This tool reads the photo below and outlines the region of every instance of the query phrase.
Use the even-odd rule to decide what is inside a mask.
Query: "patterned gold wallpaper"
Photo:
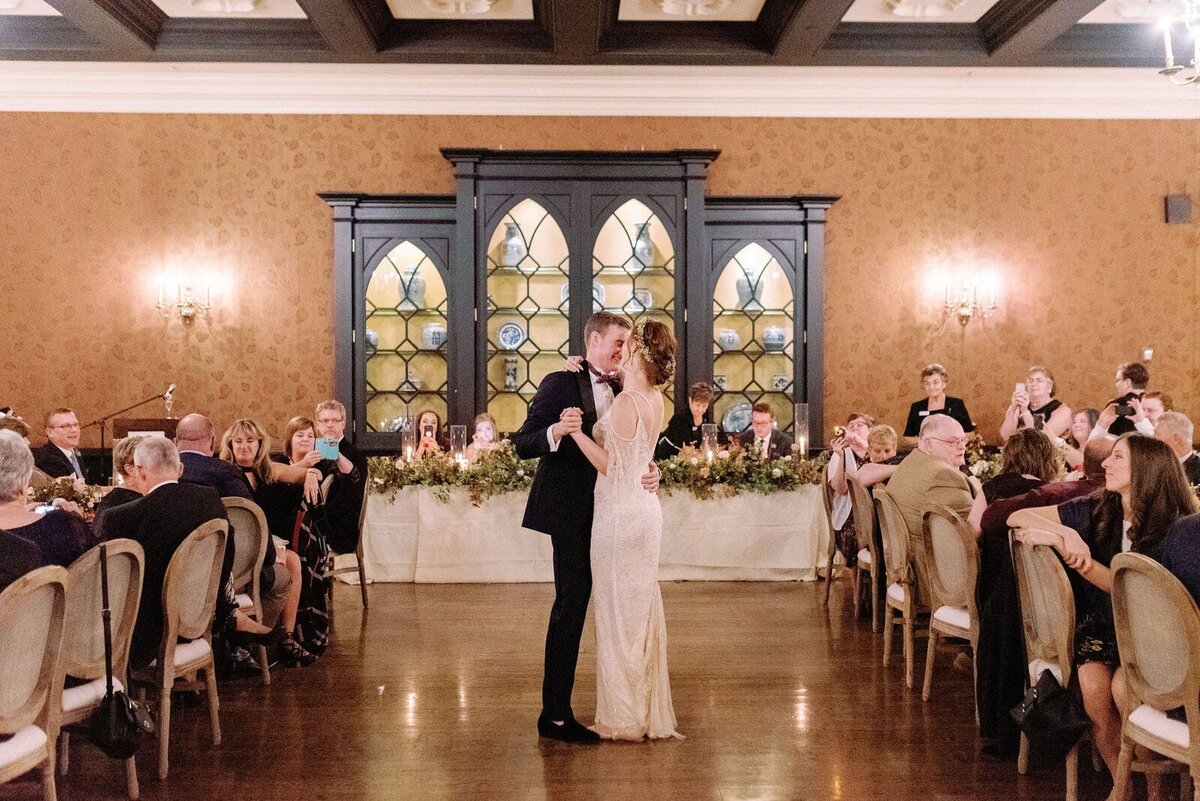
[[[437,150],[442,146],[587,149],[720,147],[710,182],[711,194],[841,194],[830,216],[826,305],[828,422],[860,407],[900,425],[909,403],[920,396],[919,368],[941,360],[951,372],[951,393],[964,397],[985,434],[994,439],[1012,385],[1032,362],[1051,366],[1067,404],[1098,403],[1109,396],[1114,365],[1154,346],[1153,386],[1171,391],[1180,407],[1200,417],[1200,363],[1196,330],[1200,225],[1164,225],[1161,198],[1169,192],[1200,190],[1200,127],[1189,121],[1092,121],[482,118],[45,114],[0,114],[0,338],[0,400],[33,417],[52,405],[70,403],[86,421],[178,382],[177,412],[203,411],[222,424],[243,413],[260,418],[278,435],[284,421],[330,393],[332,380],[331,222],[317,192],[452,193],[452,174]],[[929,285],[933,271],[986,270],[1002,276],[997,315],[964,329],[941,313],[941,288]],[[154,311],[157,276],[173,266],[214,273],[217,313],[189,328]]]

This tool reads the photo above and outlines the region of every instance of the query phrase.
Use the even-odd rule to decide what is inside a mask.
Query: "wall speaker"
[[[1186,194],[1166,195],[1164,199],[1165,215],[1165,221],[1170,224],[1190,223],[1192,219],[1192,201],[1190,195]]]

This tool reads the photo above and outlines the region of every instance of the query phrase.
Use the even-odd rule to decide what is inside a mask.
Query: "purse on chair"
[[[154,736],[155,724],[147,706],[129,698],[125,692],[114,691],[112,666],[111,613],[109,606],[108,578],[106,546],[101,542],[100,549],[101,580],[103,606],[102,613],[107,687],[105,696],[89,720],[89,735],[94,744],[109,757],[122,760],[128,759],[136,753],[143,736]]]
[[[1031,750],[1050,761],[1056,761],[1064,757],[1092,725],[1079,699],[1071,692],[1063,688],[1053,673],[1048,669],[1042,671],[1036,684],[1029,688],[1021,703],[1009,712],[1020,729],[1030,741]]]

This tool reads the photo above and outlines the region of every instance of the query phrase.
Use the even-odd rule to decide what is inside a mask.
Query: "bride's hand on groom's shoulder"
[[[582,365],[583,361],[583,357],[579,355],[568,355],[564,363],[563,368],[566,371],[576,373],[580,372],[584,369]]]

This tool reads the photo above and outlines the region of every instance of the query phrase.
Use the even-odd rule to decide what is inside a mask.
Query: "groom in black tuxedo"
[[[590,435],[597,420],[608,412],[619,386],[611,379],[621,362],[623,348],[632,330],[628,319],[602,310],[591,317],[585,327],[586,360],[580,372],[559,371],[546,376],[531,403],[525,424],[512,437],[521,458],[540,457],[524,516],[523,526],[552,536],[555,597],[546,637],[542,711],[537,723],[540,736],[576,743],[596,743],[600,737],[576,721],[570,705],[580,640],[591,592],[590,539],[593,516],[593,494],[597,472],[569,435],[581,430]],[[643,479],[643,485],[653,492],[657,487],[659,475],[655,467]]]

